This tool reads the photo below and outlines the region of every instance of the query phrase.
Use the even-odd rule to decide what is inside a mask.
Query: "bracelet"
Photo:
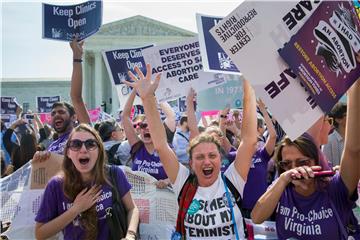
[[[76,63],[82,63],[84,61],[81,59],[73,59],[73,62]]]
[[[133,239],[136,239],[136,235],[137,236],[135,231],[129,230],[127,231],[127,235],[129,235],[133,237]]]
[[[220,118],[227,118],[227,116],[225,115],[220,115]]]

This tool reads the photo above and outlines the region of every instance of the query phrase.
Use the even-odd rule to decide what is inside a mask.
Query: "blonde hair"
[[[189,156],[190,160],[192,159],[192,155],[193,149],[201,143],[214,143],[216,146],[220,154],[221,150],[221,146],[219,141],[214,137],[208,133],[207,132],[203,132],[205,133],[202,133],[190,141],[188,149]]]

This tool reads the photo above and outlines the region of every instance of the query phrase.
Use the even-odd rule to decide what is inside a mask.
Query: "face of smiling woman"
[[[217,179],[221,168],[221,157],[218,148],[215,143],[208,142],[198,143],[198,145],[192,149],[192,159],[190,160],[190,164],[192,169],[196,175],[198,180],[199,186],[204,187],[208,187],[212,185]]]
[[[74,133],[69,141],[73,141],[74,142],[79,140],[83,142],[90,140],[95,141],[95,146],[93,142],[89,142],[93,144],[86,148],[86,144],[82,143],[80,148],[76,148],[75,144],[69,143],[69,147],[67,152],[67,156],[71,159],[75,167],[80,173],[83,179],[83,180],[87,180],[91,178],[91,172],[95,165],[99,154],[99,149],[98,144],[95,138],[91,133],[83,131],[79,131]]]

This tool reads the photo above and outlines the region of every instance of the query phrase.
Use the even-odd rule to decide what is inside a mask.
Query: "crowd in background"
[[[251,218],[256,224],[266,220],[276,221],[279,238],[320,239],[342,239],[345,233],[359,239],[359,226],[351,210],[357,197],[357,187],[360,173],[359,160],[359,128],[360,80],[356,82],[349,92],[349,104],[339,103],[296,140],[291,141],[260,99],[256,100],[254,92],[248,82],[244,80],[244,109],[220,109],[218,116],[198,118],[194,106],[197,92],[190,90],[186,100],[187,110],[178,120],[173,109],[166,103],[157,103],[154,95],[160,76],[143,75],[138,68],[128,74],[135,81],[127,84],[133,87],[121,114],[113,119],[91,124],[82,96],[82,43],[75,40],[70,44],[73,54],[73,70],[70,95],[73,103],[59,102],[53,105],[51,115],[51,126],[40,121],[36,113],[26,112],[35,116],[33,121],[26,120],[18,107],[17,118],[7,129],[1,121],[1,178],[9,175],[30,161],[45,161],[51,153],[64,155],[62,174],[51,179],[46,187],[41,207],[36,219],[35,236],[40,239],[49,237],[61,231],[66,239],[108,239],[111,228],[107,222],[108,214],[103,210],[97,210],[97,205],[114,208],[112,201],[103,197],[115,187],[126,210],[126,228],[121,238],[134,239],[138,236],[139,212],[129,192],[131,187],[122,171],[117,168],[114,173],[118,184],[111,182],[109,165],[126,165],[137,171],[144,171],[156,178],[158,188],[172,187],[179,199],[179,211],[175,233],[188,239],[201,239],[199,227],[192,223],[189,211],[195,199],[205,202],[227,194],[240,195],[242,199],[241,207],[236,204],[228,206],[231,216],[227,222],[221,224],[218,218],[213,220],[230,239],[244,239],[247,233],[242,218]],[[295,220],[288,224],[283,209],[297,208],[300,213],[327,208],[332,209],[332,217],[319,222],[320,227],[327,224],[329,231],[316,234],[316,228]],[[146,113],[131,117],[131,111],[136,94],[141,98]],[[333,177],[315,178],[315,173],[321,170],[332,170],[336,173]],[[205,223],[201,234],[210,234]],[[204,208],[197,213],[206,216],[208,209]],[[166,118],[160,119],[158,104]],[[69,203],[68,207],[62,208],[62,202]],[[304,237],[297,237],[294,233],[300,232]],[[296,224],[303,224],[300,231]]]

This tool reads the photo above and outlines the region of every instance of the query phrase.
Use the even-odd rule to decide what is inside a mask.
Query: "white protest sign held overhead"
[[[256,92],[257,97],[261,97],[287,134],[293,140],[307,130],[323,113],[306,91],[301,85],[295,74],[291,72],[287,64],[282,60],[277,51],[280,48],[290,39],[311,15],[318,5],[318,0],[316,3],[309,1],[282,1],[276,2],[256,1],[245,1],[237,8],[210,30],[211,33],[224,50],[249,81],[250,81]]]
[[[156,92],[157,100],[161,102],[175,99],[186,95],[191,87],[198,91],[220,85],[224,82],[223,78],[219,78],[218,74],[204,72],[200,52],[200,48],[198,38],[189,38],[187,41],[180,42],[153,47],[142,50],[142,53],[146,63],[150,64],[152,68],[152,74],[162,73],[160,84]]]

